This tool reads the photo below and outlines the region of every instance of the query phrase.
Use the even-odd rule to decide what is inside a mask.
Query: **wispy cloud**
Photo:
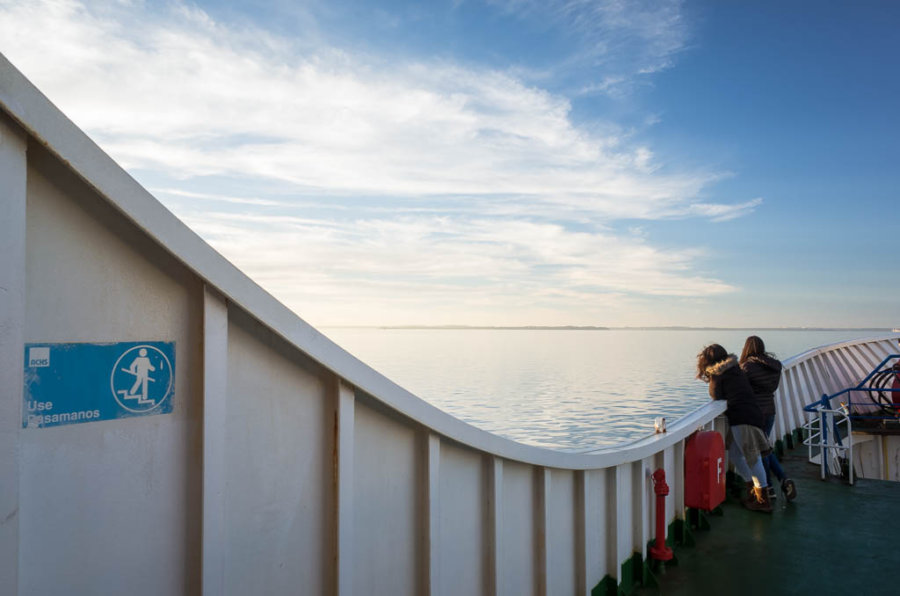
[[[569,99],[527,83],[511,73],[422,57],[399,61],[352,53],[304,39],[303,30],[292,40],[258,28],[219,22],[195,6],[177,2],[162,10],[134,0],[110,4],[70,0],[0,1],[0,49],[122,164],[158,184],[158,195],[227,256],[313,321],[335,322],[337,295],[416,304],[421,308],[468,305],[525,319],[539,307],[583,322],[598,305],[630,295],[709,296],[733,290],[728,284],[694,272],[701,251],[658,251],[644,239],[614,236],[607,224],[616,219],[652,219],[698,216],[724,221],[750,212],[760,200],[730,206],[699,201],[700,192],[723,175],[713,171],[674,171],[657,162],[650,147],[633,145],[626,137],[573,123]],[[623,43],[623,34],[660,44],[638,69],[658,70],[679,45],[670,29],[678,14],[651,10],[626,15],[620,3],[557,2],[548,7],[590,36],[589,18],[602,18],[610,30],[631,32],[609,36],[608,43]],[[239,179],[241,192],[203,189],[204,180],[216,180],[220,189]]]
[[[716,222],[728,221],[746,215],[750,213],[763,202],[763,198],[756,198],[743,203],[730,205],[698,203],[692,204],[688,210],[688,214],[707,217]]]
[[[176,188],[156,188],[150,190],[157,194],[194,200],[242,205],[246,205],[270,207],[297,207],[298,203],[260,198],[242,197],[208,193],[194,192]]]
[[[572,50],[557,63],[551,65],[545,76],[563,77],[575,76],[582,82],[586,77],[589,82],[580,84],[576,90],[581,94],[597,94],[620,95],[627,92],[647,75],[666,69],[673,64],[675,56],[687,46],[690,32],[688,24],[682,13],[683,0],[489,0],[490,3],[521,19],[541,24],[572,40]]]
[[[371,313],[360,313],[360,303],[382,311],[381,322],[434,324],[464,321],[491,324],[526,324],[526,314],[542,309],[544,322],[554,312],[552,323],[600,321],[632,296],[647,295],[686,297],[720,295],[735,290],[726,283],[691,272],[698,255],[695,250],[662,251],[637,238],[623,238],[608,233],[574,232],[554,223],[439,217],[360,220],[312,220],[298,218],[198,213],[187,218],[189,224],[236,260],[288,304],[304,304],[306,313],[332,321],[336,310],[342,312],[340,322],[371,322]]]
[[[620,217],[653,217],[653,205],[687,201],[716,176],[702,172],[645,177],[649,155],[644,147],[630,148],[615,136],[598,136],[571,123],[569,100],[526,85],[502,72],[465,69],[451,64],[418,62],[391,65],[325,48],[314,54],[292,52],[289,42],[259,31],[255,36],[212,22],[204,12],[180,6],[162,14],[90,7],[71,1],[4,4],[6,11],[0,27],[4,51],[45,89],[77,123],[91,132],[109,152],[130,168],[163,170],[181,176],[237,175],[279,180],[310,192],[426,197],[432,195],[527,196],[536,201]]]

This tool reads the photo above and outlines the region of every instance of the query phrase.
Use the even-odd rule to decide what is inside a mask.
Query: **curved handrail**
[[[156,241],[208,284],[282,338],[351,385],[372,396],[399,413],[429,428],[434,432],[475,449],[513,460],[548,467],[579,469],[601,468],[646,457],[684,438],[694,430],[724,412],[724,403],[709,403],[688,414],[670,426],[668,432],[627,443],[580,452],[567,452],[523,444],[477,428],[427,403],[350,354],[289,309],[238,269],[177,218],[136,181],[60,111],[0,53],[0,104],[6,113],[67,165],[117,210]],[[786,360],[785,367],[792,366],[827,350],[868,342],[872,338],[849,341],[813,349]]]
[[[666,432],[651,435],[628,442],[596,448],[590,448],[573,452],[582,455],[598,455],[610,456],[610,463],[600,467],[608,465],[614,465],[643,458],[652,453],[658,452],[676,442],[686,438],[700,427],[717,417],[723,415],[727,408],[727,403],[722,400],[711,401],[686,414],[668,426]],[[614,455],[621,453],[626,457],[615,460]]]
[[[788,368],[806,361],[818,355],[852,346],[880,341],[895,339],[900,341],[900,333],[893,333],[871,336],[838,342],[815,347],[788,358],[783,361],[784,368]]]
[[[136,181],[44,96],[31,82],[0,53],[0,104],[5,112],[117,210],[233,304],[240,307],[272,331],[348,383],[383,402],[392,409],[457,442],[506,458],[541,466],[580,469],[605,467],[614,463],[642,457],[677,440],[687,431],[677,424],[666,434],[590,454],[567,453],[519,443],[477,428],[429,404],[354,357],[289,309],[237,268],[189,228]],[[696,421],[717,414],[716,406],[698,409],[698,416],[685,418]]]

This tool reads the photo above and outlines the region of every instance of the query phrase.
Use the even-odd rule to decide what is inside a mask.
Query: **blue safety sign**
[[[62,425],[146,415],[166,414],[172,411],[175,387],[175,342],[148,341],[144,342],[99,343],[30,343],[25,345],[23,428],[42,428]]]

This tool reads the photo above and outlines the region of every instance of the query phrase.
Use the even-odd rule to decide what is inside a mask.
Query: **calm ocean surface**
[[[323,332],[344,348],[398,384],[441,409],[480,428],[523,443],[558,449],[582,449],[637,439],[653,432],[653,419],[663,415],[670,423],[708,400],[707,386],[694,378],[696,355],[703,346],[716,341],[738,355],[750,330],[480,330],[325,328]],[[854,338],[884,335],[870,330],[813,331],[786,330],[759,332],[769,349],[781,360],[814,347]]]

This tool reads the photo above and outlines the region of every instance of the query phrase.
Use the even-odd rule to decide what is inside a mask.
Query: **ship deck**
[[[636,594],[691,595],[716,594],[780,595],[835,594],[880,594],[897,593],[898,539],[900,528],[900,483],[861,479],[852,487],[838,478],[820,479],[818,467],[807,462],[805,446],[785,453],[782,462],[789,477],[796,480],[798,499],[788,504],[780,492],[772,515],[745,510],[731,497],[721,508],[722,515],[708,515],[711,531],[694,530],[695,546],[676,546],[677,564],[668,566],[658,574],[659,588],[640,588]]]

